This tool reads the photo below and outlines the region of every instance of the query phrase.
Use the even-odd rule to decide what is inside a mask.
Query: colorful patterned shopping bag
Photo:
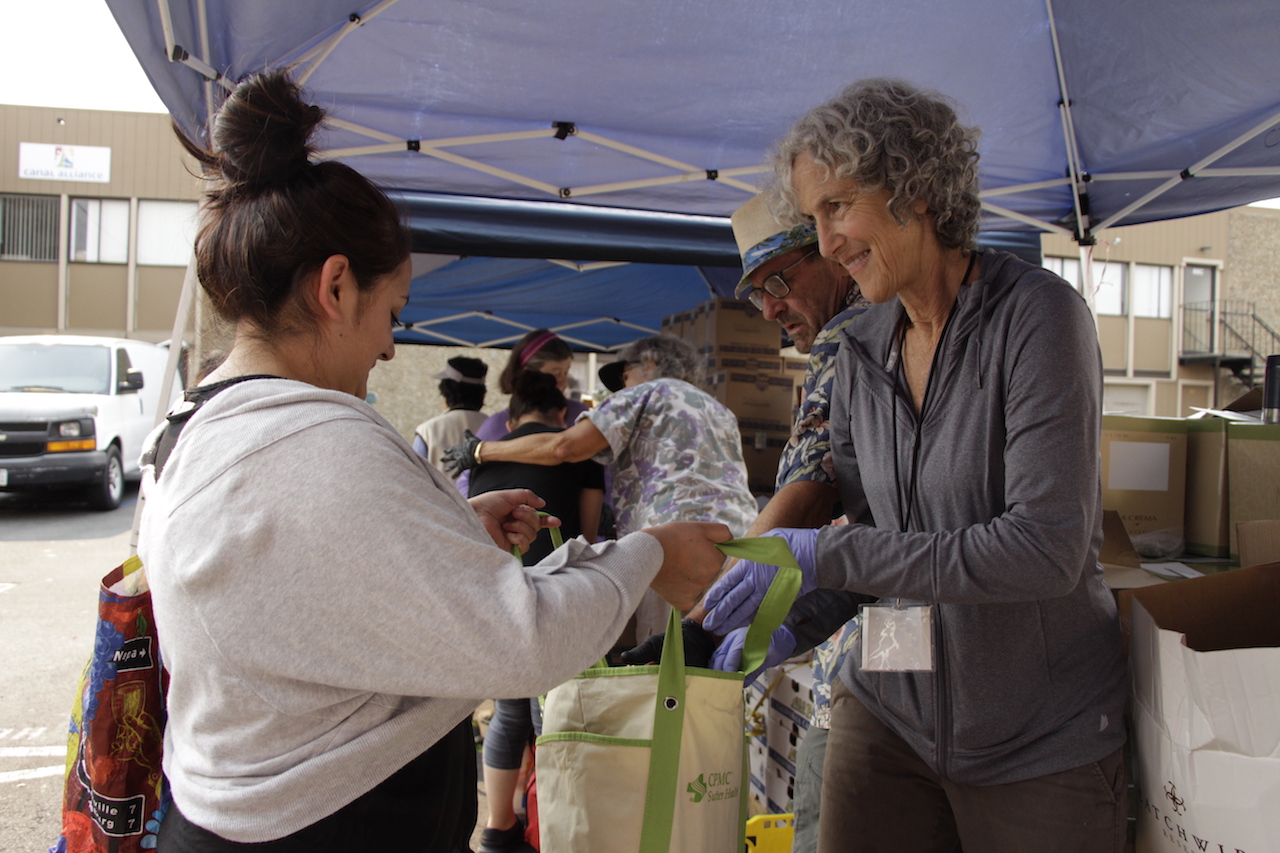
[[[98,616],[94,650],[84,669],[71,718],[64,792],[62,834],[50,853],[138,853],[155,847],[157,831],[170,799],[161,764],[167,678],[161,665],[149,589],[140,559],[133,556],[106,576],[100,586]]]

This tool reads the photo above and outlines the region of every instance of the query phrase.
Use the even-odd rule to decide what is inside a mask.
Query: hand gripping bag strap
[[[799,565],[786,541],[777,535],[732,540],[716,545],[725,555],[780,567],[747,631],[741,661],[741,672],[749,673],[760,667],[766,658],[773,632],[782,625],[799,591],[802,579]]]
[[[549,532],[554,550],[560,548],[563,544],[563,538],[559,528],[555,527],[546,528]],[[511,551],[512,555],[519,560],[522,556],[518,546],[512,544]],[[538,511],[539,518],[550,516],[548,512]]]
[[[668,853],[673,825],[685,704],[686,671],[683,642],[666,642],[663,647],[655,699],[654,722],[642,833],[638,853]],[[743,671],[748,672],[763,663],[773,631],[782,624],[799,590],[801,579],[798,564],[787,543],[778,536],[720,542],[717,546],[726,555],[777,565],[779,569],[748,631],[743,654]],[[668,618],[667,637],[682,637],[680,614],[673,607]],[[744,789],[740,795],[745,803],[746,793]]]

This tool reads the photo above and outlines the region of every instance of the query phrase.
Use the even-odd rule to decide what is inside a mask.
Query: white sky
[[[0,0],[0,103],[20,105],[167,113],[135,58],[104,0],[60,0],[34,3],[29,0]]]
[[[0,0],[0,103],[21,105],[163,113],[168,111],[156,95],[103,0],[59,0],[55,3],[33,3],[28,0]],[[1280,209],[1280,198],[1255,203],[1260,206]]]

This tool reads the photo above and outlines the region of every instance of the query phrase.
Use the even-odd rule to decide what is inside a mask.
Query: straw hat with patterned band
[[[735,296],[740,299],[745,298],[751,289],[750,275],[761,265],[775,257],[817,243],[816,228],[808,222],[790,228],[783,227],[769,212],[763,194],[758,194],[737,209],[731,216],[731,223],[742,261],[743,275],[735,290]]]

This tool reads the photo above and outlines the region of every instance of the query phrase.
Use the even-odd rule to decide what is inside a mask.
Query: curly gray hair
[[[648,360],[656,366],[656,378],[670,378],[685,381],[694,385],[700,385],[703,379],[703,365],[696,349],[688,341],[668,335],[655,335],[634,341],[621,348],[616,355],[619,360],[640,363]]]
[[[830,176],[853,179],[864,192],[890,191],[889,212],[903,225],[914,202],[924,200],[933,217],[937,235],[943,247],[972,249],[978,232],[980,203],[977,192],[978,129],[961,125],[951,102],[944,95],[919,89],[904,81],[875,78],[854,82],[832,100],[814,108],[800,118],[772,152],[773,177],[767,198],[773,213],[783,224],[795,224],[803,220],[792,184],[792,166],[799,155],[806,154]]]

